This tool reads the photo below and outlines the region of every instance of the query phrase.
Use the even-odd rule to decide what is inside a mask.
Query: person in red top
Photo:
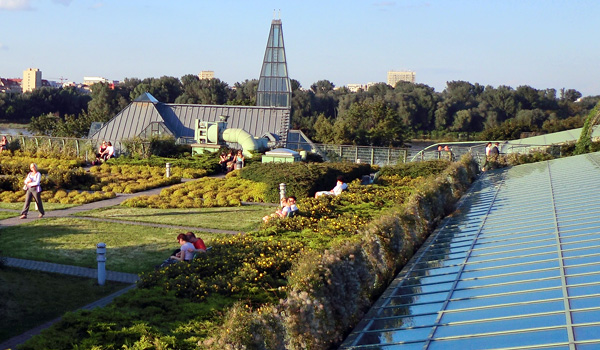
[[[188,232],[187,231],[186,236],[188,236],[188,242],[192,243],[193,244],[195,248],[195,252],[206,252],[206,248],[205,244],[201,238],[197,238],[193,232]]]

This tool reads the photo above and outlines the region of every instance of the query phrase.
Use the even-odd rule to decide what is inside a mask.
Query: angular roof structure
[[[257,106],[291,107],[291,103],[292,93],[290,80],[288,75],[281,20],[275,18],[272,22],[258,85],[257,92]]]
[[[193,140],[197,120],[213,122],[219,121],[219,116],[229,116],[228,127],[242,129],[256,137],[260,137],[266,134],[274,134],[285,144],[289,128],[290,108],[220,105],[170,104],[158,102],[150,93],[144,93],[89,137],[93,139],[110,141],[119,149],[121,140],[130,139],[137,137],[148,137],[154,135],[171,135],[177,138]]]
[[[339,349],[364,349],[436,350],[440,349],[581,350],[600,349],[600,222],[600,153],[578,156],[496,170],[483,175],[462,200],[455,215],[447,218],[415,255]]]

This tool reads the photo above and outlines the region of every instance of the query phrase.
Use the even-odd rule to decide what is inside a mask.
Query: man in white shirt
[[[337,196],[341,194],[344,190],[346,190],[348,186],[347,184],[343,182],[343,179],[340,175],[337,179],[337,181],[336,186],[330,191],[320,191],[315,193],[315,198],[317,198],[323,195],[333,195]]]

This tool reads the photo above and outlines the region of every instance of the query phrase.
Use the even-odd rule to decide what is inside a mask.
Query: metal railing
[[[84,158],[88,160],[95,156],[94,153],[97,141],[92,139],[82,138],[55,137],[45,136],[14,135],[6,134],[4,135],[0,135],[0,137],[5,136],[10,143],[17,142],[19,143],[19,149],[37,151],[41,149],[55,152],[71,154],[79,158]]]

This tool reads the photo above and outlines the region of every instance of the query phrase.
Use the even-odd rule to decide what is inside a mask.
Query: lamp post
[[[99,285],[103,285],[105,284],[106,276],[106,270],[105,266],[106,258],[106,244],[101,242],[97,244],[97,257],[98,267],[97,271],[98,279],[98,283]]]

